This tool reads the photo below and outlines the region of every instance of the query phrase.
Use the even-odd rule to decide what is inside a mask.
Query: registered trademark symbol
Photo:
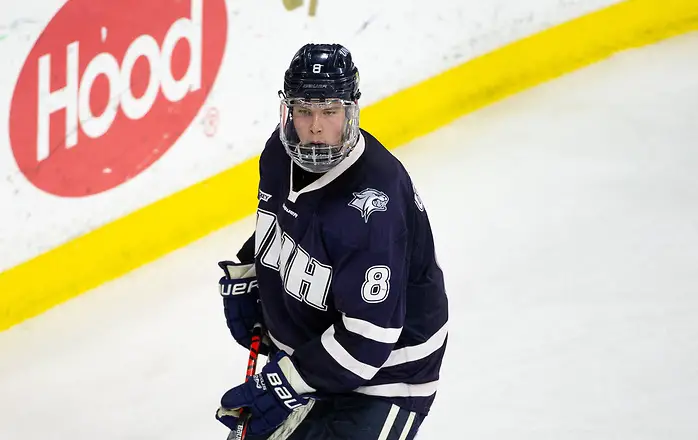
[[[215,107],[211,107],[207,111],[202,123],[204,128],[204,132],[207,137],[213,137],[217,132],[218,127],[220,118],[219,115],[219,110]]]

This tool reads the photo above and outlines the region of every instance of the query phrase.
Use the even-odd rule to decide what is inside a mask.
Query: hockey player
[[[251,414],[247,439],[361,439],[402,440],[414,438],[435,397],[440,368],[446,347],[448,310],[442,272],[436,262],[432,233],[425,208],[402,164],[370,134],[359,127],[359,75],[348,50],[337,44],[307,44],[295,54],[285,75],[281,98],[280,123],[268,139],[259,162],[260,175],[256,231],[237,253],[239,262],[219,262],[225,273],[220,282],[228,327],[237,342],[249,348],[253,325],[262,324],[268,338],[268,362],[254,378],[224,393],[216,418],[234,431],[241,409]]]

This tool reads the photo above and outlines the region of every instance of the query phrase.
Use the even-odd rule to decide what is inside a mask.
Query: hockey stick
[[[246,372],[245,383],[255,374],[256,370],[257,362],[260,349],[263,331],[262,325],[258,323],[253,327],[248,363]],[[231,430],[226,440],[244,440],[246,436],[248,423],[250,416],[248,412],[241,410],[237,426],[235,431]]]

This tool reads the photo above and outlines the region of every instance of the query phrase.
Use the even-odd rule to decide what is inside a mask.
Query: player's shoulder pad
[[[374,137],[368,132],[362,130],[368,149],[381,159],[371,161],[368,167],[367,174],[372,175],[381,175],[383,182],[391,182],[398,186],[397,192],[405,196],[406,210],[408,205],[413,203],[417,210],[423,213],[425,212],[425,207],[411,177],[403,164]]]
[[[277,125],[275,129],[271,132],[266,142],[261,154],[261,161],[270,157],[277,156],[279,152],[283,152],[283,145],[281,142],[279,132],[279,125]]]
[[[368,248],[385,246],[392,242],[402,239],[408,231],[411,212],[410,204],[413,200],[411,182],[398,161],[385,156],[376,158],[375,154],[362,164],[361,170],[349,184],[336,193],[322,214],[323,228],[325,232],[348,247]]]
[[[259,163],[259,167],[260,185],[258,198],[264,201],[269,198],[269,194],[273,193],[273,190],[279,186],[279,179],[283,178],[287,175],[290,160],[279,137],[278,126],[270,135],[260,156]]]

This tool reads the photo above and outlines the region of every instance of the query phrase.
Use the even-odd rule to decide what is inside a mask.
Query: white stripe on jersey
[[[333,325],[321,336],[321,341],[324,348],[337,363],[354,374],[366,380],[372,379],[377,373],[379,368],[363,363],[352,356],[335,338],[335,326]]]
[[[448,323],[446,323],[435,334],[422,344],[404,347],[397,350],[393,350],[381,368],[385,368],[419,360],[427,357],[442,347],[448,333]],[[376,369],[369,365],[361,363],[348,353],[334,338],[335,330],[334,324],[322,335],[322,342],[328,352],[341,365],[355,373],[354,369],[348,368],[339,360],[346,359],[346,365],[355,365],[357,370],[366,367],[370,370]],[[375,341],[387,343],[388,335],[393,336],[397,329],[383,329],[368,322],[344,316],[343,320],[346,327],[354,333],[360,334]],[[267,333],[269,337],[278,348],[290,355],[294,354],[294,349],[281,342],[270,333]],[[334,347],[331,353],[327,347]],[[372,374],[368,379],[372,378],[376,373]],[[362,333],[360,327],[367,333]],[[381,337],[384,341],[377,341]],[[382,330],[386,332],[381,334]]]
[[[392,397],[429,397],[437,391],[438,384],[438,380],[436,381],[420,384],[393,383],[381,385],[367,386],[360,387],[354,390],[359,393],[373,396]]]
[[[347,330],[351,332],[380,343],[393,344],[398,340],[403,328],[384,328],[367,321],[355,318],[349,317],[343,314],[343,323]]]
[[[427,357],[438,350],[444,345],[448,332],[448,322],[431,337],[423,343],[413,346],[409,346],[396,350],[392,351],[382,368],[394,366],[419,360]]]
[[[295,350],[289,346],[282,343],[269,332],[267,332],[267,333],[269,337],[276,347],[288,354],[289,356],[292,355]]]

